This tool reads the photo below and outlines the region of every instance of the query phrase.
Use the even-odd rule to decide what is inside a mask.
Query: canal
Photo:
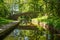
[[[17,28],[13,30],[8,36],[3,39],[4,40],[46,40],[46,35],[43,33],[39,31],[33,30],[25,30]]]

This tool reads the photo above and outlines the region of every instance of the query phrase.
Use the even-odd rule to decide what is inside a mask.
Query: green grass
[[[13,21],[11,20],[5,19],[1,17],[0,18],[0,26],[3,25],[7,24]]]

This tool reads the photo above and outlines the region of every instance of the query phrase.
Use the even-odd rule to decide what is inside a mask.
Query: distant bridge
[[[25,12],[23,13],[19,13],[10,15],[8,18],[10,19],[17,20],[19,16],[26,16],[30,17],[35,18],[39,15],[36,13],[40,13],[38,12]],[[34,16],[35,17],[33,17],[33,16]]]

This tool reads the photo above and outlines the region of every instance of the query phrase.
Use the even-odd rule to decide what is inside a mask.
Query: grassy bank
[[[7,24],[13,21],[14,20],[11,20],[0,17],[0,26],[3,25]]]

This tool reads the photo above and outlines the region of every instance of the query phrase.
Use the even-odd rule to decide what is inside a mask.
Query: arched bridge
[[[34,18],[38,16],[38,14],[36,14],[40,12],[23,12],[24,13],[19,13],[10,15],[8,18],[10,19],[17,20],[19,16],[27,16],[32,18]],[[35,17],[33,17],[33,16],[34,16]]]

